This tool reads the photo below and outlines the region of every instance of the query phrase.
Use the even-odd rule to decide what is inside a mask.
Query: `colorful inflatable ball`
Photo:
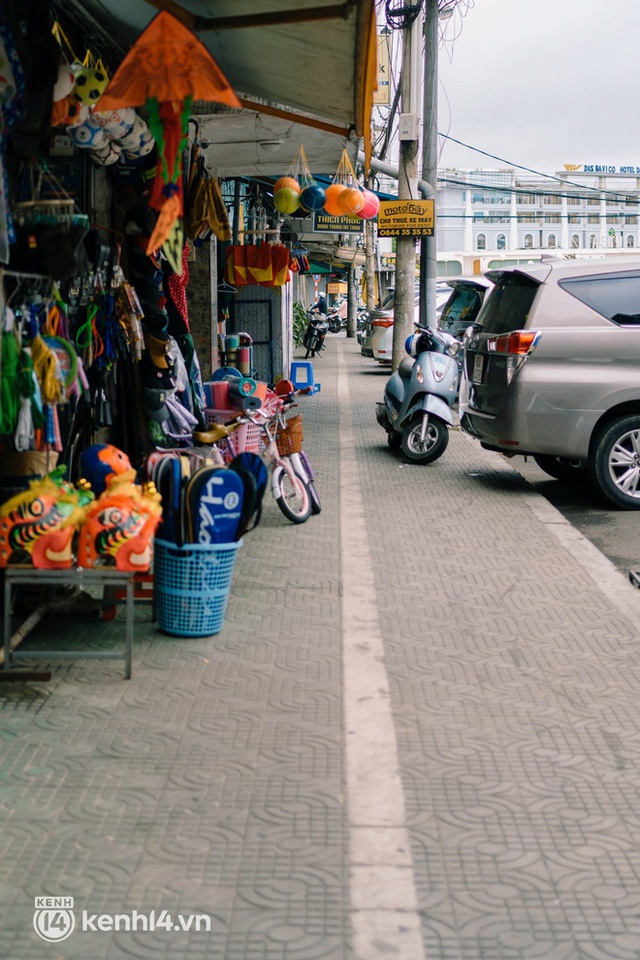
[[[310,184],[302,189],[299,200],[302,208],[308,212],[318,211],[322,209],[325,203],[325,190],[317,184]]]
[[[274,205],[279,212],[283,214],[291,214],[295,212],[300,205],[300,196],[298,192],[289,187],[285,187],[274,193]]]
[[[371,191],[364,189],[363,192],[365,201],[364,205],[357,215],[362,219],[367,220],[373,219],[379,211],[380,203],[378,196]]]
[[[338,204],[342,213],[347,216],[355,216],[361,211],[365,203],[365,199],[362,190],[357,188],[347,188],[338,196]]]
[[[347,189],[345,185],[340,183],[335,183],[326,188],[324,210],[331,216],[341,216],[343,212],[339,205],[339,198],[345,189]]]

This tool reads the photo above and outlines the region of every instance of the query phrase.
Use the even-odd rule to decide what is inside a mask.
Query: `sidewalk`
[[[300,527],[288,523],[268,494],[261,525],[246,537],[238,557],[225,625],[212,639],[177,639],[158,633],[146,607],[137,608],[132,680],[123,680],[120,662],[84,661],[52,665],[50,683],[0,685],[0,794],[2,815],[0,881],[0,957],[10,960],[449,960],[637,960],[640,956],[640,829],[639,594],[498,456],[490,455],[456,429],[442,459],[427,467],[406,465],[389,450],[374,413],[388,374],[360,356],[356,342],[335,334],[313,368],[322,392],[301,399],[306,447],[317,474],[323,512]],[[65,940],[47,942],[34,931],[34,897],[74,897],[75,931]],[[121,618],[109,626],[73,625],[73,640],[100,644],[105,630],[125,632]],[[151,911],[163,924],[149,931]]]

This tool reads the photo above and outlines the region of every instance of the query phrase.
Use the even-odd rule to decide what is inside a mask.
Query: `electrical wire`
[[[412,24],[418,17],[422,9],[422,0],[418,0],[413,4],[404,3],[394,6],[394,0],[386,0],[384,11],[387,25],[393,30],[404,29]]]

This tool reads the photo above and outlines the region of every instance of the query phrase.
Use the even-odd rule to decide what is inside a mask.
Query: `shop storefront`
[[[136,573],[147,571],[154,533],[167,537],[167,492],[150,466],[165,452],[189,451],[211,435],[212,384],[227,367],[241,375],[246,397],[288,378],[292,357],[291,316],[301,271],[295,243],[282,234],[282,218],[273,202],[273,181],[287,173],[306,130],[317,148],[309,157],[308,174],[320,162],[325,174],[368,131],[375,27],[372,3],[354,2],[322,9],[307,3],[262,18],[222,11],[215,21],[199,18],[185,6],[156,14],[138,0],[104,6],[90,0],[69,4],[38,0],[22,10],[17,2],[5,4],[0,15],[0,107],[2,114],[0,220],[0,309],[2,325],[0,503],[18,499],[0,518],[0,566],[27,562],[41,570],[105,564]],[[318,90],[317,73],[306,62],[314,48],[333,51],[334,75],[345,87],[335,100]],[[295,85],[282,77],[283,44],[288,45]],[[238,142],[235,125],[254,128],[251,140]],[[194,531],[183,530],[174,538],[188,542]]]

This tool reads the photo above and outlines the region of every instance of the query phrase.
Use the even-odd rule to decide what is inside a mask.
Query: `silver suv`
[[[465,341],[464,375],[460,405],[462,428],[480,441],[483,447],[509,455],[531,455],[543,470],[561,480],[586,471],[596,488],[612,503],[625,509],[640,509],[640,259],[601,259],[585,260],[550,260],[525,266],[487,272],[486,276],[495,283]]]

